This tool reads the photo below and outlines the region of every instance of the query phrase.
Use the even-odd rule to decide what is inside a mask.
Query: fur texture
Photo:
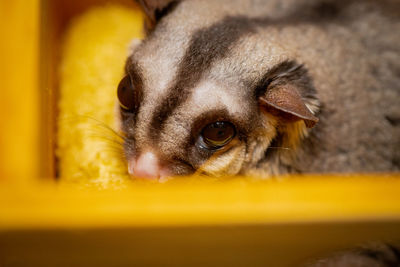
[[[121,110],[123,130],[127,138],[125,148],[127,159],[134,158],[146,151],[151,151],[176,175],[200,172],[211,175],[257,174],[265,178],[275,174],[313,172],[375,172],[398,171],[400,167],[400,110],[399,106],[400,94],[400,5],[398,1],[384,1],[254,0],[250,1],[236,0],[209,1],[205,0],[189,0],[167,5],[169,11],[158,10],[158,18],[153,16],[149,36],[134,49],[126,64],[126,74],[131,77],[133,90],[137,91],[139,104],[135,110]],[[305,128],[309,121],[300,115],[273,105],[263,105],[259,98],[275,89],[290,85],[298,93],[309,114],[320,119],[313,129]],[[201,149],[197,144],[203,126],[215,121],[230,121],[236,126],[236,136],[230,143],[218,150]]]
[[[308,267],[396,267],[400,266],[400,253],[399,248],[389,244],[379,243],[371,243],[353,249],[336,253],[328,257],[321,259],[315,261],[306,265]]]

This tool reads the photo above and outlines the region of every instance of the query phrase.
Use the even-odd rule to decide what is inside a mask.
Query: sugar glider
[[[400,171],[400,2],[396,0],[337,0],[189,0],[183,1],[141,0],[140,3],[147,16],[146,21],[147,37],[133,46],[125,67],[125,74],[118,87],[121,127],[125,137],[124,148],[131,176],[153,179],[197,173],[213,176],[230,175],[257,175],[264,178],[288,173],[365,172]]]

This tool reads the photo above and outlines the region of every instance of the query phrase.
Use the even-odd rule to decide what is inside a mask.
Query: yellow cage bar
[[[224,181],[208,181],[184,180],[161,185],[136,183],[125,189],[96,191],[92,189],[85,190],[58,184],[55,180],[54,144],[56,87],[57,81],[55,72],[59,50],[59,39],[69,19],[88,7],[106,1],[48,1],[0,0],[2,42],[0,50],[2,54],[0,102],[1,131],[0,148],[0,266],[121,266],[154,265],[191,266],[217,265],[242,266],[298,266],[310,259],[363,242],[377,240],[390,242],[400,240],[400,175],[388,174],[333,176],[312,176],[284,177],[277,181],[254,181],[237,178]],[[46,25],[48,32],[40,34],[40,22]],[[39,50],[47,52],[40,56]],[[127,4],[131,1],[118,1]]]

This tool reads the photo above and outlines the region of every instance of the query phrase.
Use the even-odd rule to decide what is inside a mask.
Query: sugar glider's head
[[[125,74],[118,87],[122,130],[126,138],[125,149],[129,172],[132,176],[158,179],[170,176],[200,173],[214,176],[244,174],[260,168],[267,175],[277,162],[268,158],[268,147],[277,146],[294,149],[307,132],[307,127],[312,127],[318,120],[314,115],[318,107],[312,82],[305,67],[290,56],[290,51],[277,44],[272,35],[266,38],[262,25],[267,22],[240,14],[245,7],[228,8],[222,1],[191,0],[178,3],[169,1],[141,1],[148,16],[149,37],[134,47],[126,63]]]

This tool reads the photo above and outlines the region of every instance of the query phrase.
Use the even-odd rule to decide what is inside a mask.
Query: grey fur
[[[343,251],[334,253],[334,254],[311,262],[306,265],[308,267],[400,267],[400,252],[397,245],[397,247],[390,244],[380,243],[374,243],[372,242],[358,247]]]
[[[151,150],[176,174],[189,174],[202,168],[207,162],[213,161],[203,172],[211,175],[232,174],[257,174],[263,177],[281,173],[370,172],[400,171],[400,49],[400,2],[393,0],[380,1],[258,0],[188,0],[177,4],[166,16],[162,17],[152,32],[134,51],[127,63],[127,71],[129,75],[129,65],[134,63],[140,71],[142,86],[142,100],[134,120],[123,119],[122,124],[128,138],[126,148],[128,157],[134,157],[143,151]],[[300,92],[305,105],[319,118],[320,122],[311,130],[292,124],[260,108],[253,93],[268,71],[286,61],[293,61],[303,65],[311,80]],[[215,116],[213,120],[232,120],[241,129],[235,141],[225,150],[207,154],[195,147],[197,132],[193,130],[194,124],[199,118],[216,110],[225,115]],[[298,77],[298,89],[303,78]],[[240,24],[230,24],[233,20]]]

